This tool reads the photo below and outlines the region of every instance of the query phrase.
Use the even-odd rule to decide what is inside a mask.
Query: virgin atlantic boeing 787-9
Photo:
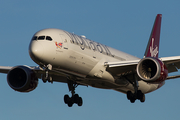
[[[29,54],[33,61],[38,64],[38,67],[24,66],[26,65],[12,67],[0,66],[0,73],[7,73],[7,81],[10,87],[15,90],[21,92],[29,92],[35,89],[38,83],[38,79],[42,79],[44,83],[48,81],[49,82],[53,82],[53,81],[66,83],[68,85],[69,91],[71,91],[72,96],[66,95],[64,97],[64,101],[70,108],[75,102],[78,106],[82,106],[83,102],[82,98],[77,94],[75,92],[75,88],[79,85],[90,86],[98,88],[107,89],[111,89],[127,94],[127,98],[133,104],[137,99],[144,103],[145,99],[145,94],[154,91],[163,86],[166,80],[180,77],[180,75],[176,76],[168,76],[168,72],[169,73],[177,71],[180,67],[180,56],[170,57],[165,57],[159,58],[159,46],[160,34],[161,22],[162,14],[157,14],[154,24],[144,56],[142,59],[128,54],[99,43],[98,43],[86,38],[85,36],[79,36],[60,29],[45,29],[38,32],[34,34],[30,43],[29,48]]]

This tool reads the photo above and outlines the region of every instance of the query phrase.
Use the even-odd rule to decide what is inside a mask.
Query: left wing
[[[128,61],[112,62],[107,62],[106,61],[105,66],[107,66],[107,69],[106,70],[112,74],[117,76],[124,75],[131,73],[136,71],[136,68],[140,60],[131,60],[133,61]],[[177,70],[180,69],[180,56],[175,56],[173,57],[165,57],[159,58],[166,66],[168,70],[168,73],[179,71]],[[180,76],[180,75],[176,75],[178,76],[168,76],[167,79],[179,78]]]
[[[134,72],[136,69],[136,67],[138,63],[140,60],[141,59],[137,60],[126,61],[114,62],[106,62],[105,65],[106,66],[108,67],[105,69],[113,75],[118,76],[127,74],[131,72]]]
[[[168,73],[179,71],[177,70],[180,69],[180,56],[175,56],[173,57],[165,57],[159,58],[160,60],[164,62],[164,63],[168,69]]]

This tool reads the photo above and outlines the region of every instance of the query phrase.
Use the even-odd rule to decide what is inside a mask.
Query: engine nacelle
[[[168,75],[168,71],[166,67],[163,62],[156,58],[146,57],[148,58],[144,58],[141,60],[140,61],[137,66],[137,73],[140,78],[145,81],[151,83],[160,83],[166,80],[166,79]]]
[[[38,83],[38,77],[37,79],[36,75],[33,70],[32,71],[29,67],[25,66],[15,66],[17,67],[13,67],[8,73],[7,77],[7,81],[10,87],[15,90],[21,92],[29,92],[33,90],[37,87]]]

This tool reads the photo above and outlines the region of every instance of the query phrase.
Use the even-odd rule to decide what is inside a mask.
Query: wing
[[[164,63],[168,69],[168,73],[179,71],[177,70],[180,69],[180,56],[175,56],[173,57],[167,57],[159,58],[160,60],[164,62]]]
[[[48,71],[50,76],[51,76],[53,81],[59,82],[68,83],[67,78],[67,77],[72,78],[72,77],[76,77],[77,84],[78,82],[80,85],[84,85],[86,84],[82,84],[81,81],[82,79],[86,77],[87,76],[78,73],[62,69],[56,69],[58,68],[54,69]],[[45,77],[46,72],[45,70],[37,66],[30,66],[32,67],[26,66],[27,67],[33,71],[39,79],[43,79],[43,74]],[[14,67],[6,66],[0,66],[0,73],[3,73],[8,74],[9,71],[14,68]],[[16,67],[20,67],[18,66],[14,66]]]
[[[138,60],[127,61],[113,62],[108,62],[105,64],[107,67],[107,69],[106,70],[112,74],[116,76],[128,75],[134,72],[136,72],[136,67],[138,64],[140,60],[140,59]],[[180,56],[175,56],[173,57],[165,57],[159,58],[166,66],[168,70],[168,73],[177,72],[178,70],[179,68],[180,70]],[[180,75],[176,75],[178,76],[168,76],[168,78],[166,79],[170,79],[179,78],[180,76]]]
[[[137,60],[126,61],[114,62],[107,62],[104,64],[108,67],[107,68],[106,70],[112,74],[116,76],[119,76],[131,73],[132,72],[136,71],[136,67],[138,63],[140,60],[141,59],[137,59]]]
[[[7,74],[8,73],[11,68],[12,70],[12,67],[6,66],[0,66],[0,73],[6,73]]]
[[[162,60],[166,66],[168,70],[168,73],[177,72],[178,70],[179,68],[180,70],[180,56],[176,56],[172,57],[164,57],[159,59]],[[180,75],[175,75],[177,76],[169,76],[168,75],[167,80],[172,79],[179,78],[180,76]]]

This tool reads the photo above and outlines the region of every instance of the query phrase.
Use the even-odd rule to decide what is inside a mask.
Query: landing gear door
[[[62,49],[64,49],[68,50],[68,42],[66,38],[65,39],[64,35],[60,34],[60,36],[62,40]]]

